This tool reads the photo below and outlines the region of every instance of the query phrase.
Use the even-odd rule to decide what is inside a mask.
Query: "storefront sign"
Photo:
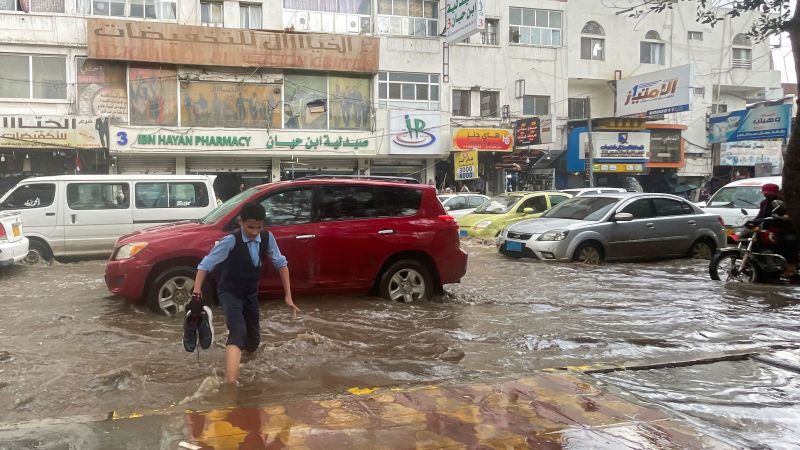
[[[691,99],[691,85],[692,65],[685,65],[677,67],[620,80],[617,83],[616,108],[617,116],[641,115],[653,116],[690,110]]]
[[[638,173],[644,171],[644,164],[592,164],[592,171],[595,173]]]
[[[457,181],[468,180],[478,178],[478,150],[469,150],[467,151],[454,152],[454,156],[455,180]]]
[[[517,120],[514,124],[514,135],[515,139],[514,148],[525,147],[531,145],[547,144],[553,142],[553,120],[552,116],[541,116],[522,119]]]
[[[288,68],[327,71],[366,73],[378,73],[379,38],[366,36],[310,33],[287,33],[181,25],[171,23],[112,20],[97,18],[88,18],[87,25],[88,57],[92,59],[132,61],[210,66]]]
[[[618,161],[622,160],[635,161],[645,161],[649,158],[650,152],[650,132],[594,132],[592,135],[594,150],[593,155],[594,160],[609,160]]]
[[[190,152],[243,150],[248,151],[269,151],[287,153],[312,153],[375,154],[375,138],[368,132],[309,131],[297,130],[273,130],[269,131],[248,129],[236,129],[163,128],[114,126],[111,130],[112,136],[111,150],[120,152],[131,151],[149,151]]]
[[[721,143],[720,166],[755,166],[759,164],[770,164],[774,172],[780,173],[783,164],[783,155],[782,150],[783,146],[781,141],[743,141],[739,142]]]
[[[442,153],[443,146],[441,140],[441,114],[437,111],[399,110],[393,110],[389,112],[390,128],[390,154],[401,155],[437,155]]]
[[[778,105],[776,106],[767,106],[737,111],[724,115],[710,118],[709,123],[710,131],[708,141],[712,144],[716,143],[767,139],[788,139],[791,120],[792,109],[791,105]]]
[[[446,35],[445,40],[448,43],[460,42],[478,32],[485,29],[486,25],[484,0],[446,0],[445,9],[446,27],[445,31]]]
[[[81,116],[23,116],[2,116],[2,128],[0,128],[0,148],[51,148],[56,149],[60,147],[89,149],[106,148],[108,144],[108,118]]]
[[[456,150],[469,150],[490,151],[511,152],[513,147],[512,130],[491,128],[459,128],[454,131],[453,145]]]

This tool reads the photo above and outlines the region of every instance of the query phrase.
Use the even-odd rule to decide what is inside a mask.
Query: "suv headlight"
[[[491,224],[491,220],[485,220],[478,222],[475,226],[475,228],[479,228],[481,229],[489,227]]]
[[[132,243],[126,244],[119,248],[115,255],[113,259],[116,260],[122,260],[131,258],[143,250],[148,246],[148,242],[134,242]]]
[[[542,234],[537,240],[540,241],[560,241],[565,239],[568,233],[568,230],[551,230],[553,231],[548,231]]]

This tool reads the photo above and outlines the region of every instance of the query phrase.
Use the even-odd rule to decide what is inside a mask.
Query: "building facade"
[[[457,189],[463,183],[493,195],[508,189],[570,187],[585,182],[586,175],[566,168],[569,132],[586,120],[588,96],[593,118],[614,118],[615,80],[687,64],[693,65],[691,109],[621,130],[650,130],[656,145],[679,149],[632,176],[641,177],[663,172],[668,179],[660,190],[674,189],[677,184],[697,184],[713,173],[713,153],[706,139],[706,116],[716,111],[743,109],[748,102],[780,96],[780,75],[772,68],[768,45],[745,39],[752,17],[727,20],[713,28],[695,23],[693,2],[678,2],[672,11],[635,17],[591,0],[473,0],[485,10],[485,28],[462,42],[445,43],[446,2],[423,0],[264,0],[260,1],[152,0],[0,0],[0,115],[3,119],[0,146],[0,189],[31,175],[83,172],[142,173],[202,173],[219,175],[222,198],[248,185],[315,174],[403,175]],[[478,150],[478,170],[469,181],[457,180],[452,151]],[[522,146],[509,141],[515,121],[538,116],[538,139]],[[598,174],[597,182],[619,183],[614,177]]]

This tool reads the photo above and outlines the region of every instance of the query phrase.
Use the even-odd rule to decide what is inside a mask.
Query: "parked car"
[[[559,192],[561,192],[569,194],[574,197],[591,194],[603,194],[608,193],[627,192],[626,189],[622,188],[594,187],[596,188],[582,188],[564,189]]]
[[[21,214],[13,212],[0,212],[0,267],[12,265],[23,261],[27,255],[29,243],[28,239],[24,236],[21,218]]]
[[[474,237],[495,238],[505,226],[521,220],[538,217],[547,210],[565,200],[572,198],[568,193],[540,191],[536,192],[519,191],[510,192],[493,197],[477,208],[471,213],[457,219],[461,228],[460,233],[461,237],[468,236]]]
[[[580,196],[561,203],[536,220],[527,220],[511,225],[499,235],[497,242],[500,253],[513,257],[530,257],[543,260],[577,261],[589,264],[600,264],[603,260],[681,257],[696,257],[709,258],[726,242],[720,216],[706,213],[686,200],[670,194],[618,193],[610,194]]]
[[[67,175],[63,176],[35,177],[23,180],[0,199],[0,210],[20,212],[30,241],[28,263],[64,256],[106,256],[110,254],[117,238],[133,231],[160,224],[202,218],[214,209],[216,201],[211,178],[204,175]]]
[[[230,199],[198,222],[182,222],[132,233],[118,239],[106,268],[105,282],[112,293],[132,301],[144,300],[155,311],[169,315],[179,313],[191,296],[197,265],[219,239],[237,228],[236,219],[243,203],[258,200],[268,212],[265,228],[273,233],[281,251],[288,258],[293,293],[297,295],[336,293],[376,293],[391,300],[407,302],[428,299],[445,284],[459,282],[466,272],[467,255],[460,247],[457,225],[438,200],[434,186],[386,181],[318,178],[274,183],[251,188]],[[280,294],[282,289],[278,274],[271,264],[264,264],[259,290],[263,294]],[[206,302],[216,297],[213,282],[204,284]]]
[[[451,194],[439,194],[438,198],[442,203],[447,213],[453,217],[460,217],[472,212],[484,202],[489,199],[489,197],[478,193],[455,193]]]
[[[745,179],[731,182],[714,193],[707,202],[697,204],[706,212],[719,215],[725,224],[727,234],[731,235],[740,230],[746,221],[753,218],[758,214],[760,202],[764,199],[761,190],[763,185],[770,183],[782,186],[782,176],[777,176]],[[742,208],[746,211],[748,215],[742,214]]]

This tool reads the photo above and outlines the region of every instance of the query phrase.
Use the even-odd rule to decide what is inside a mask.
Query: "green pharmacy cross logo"
[[[432,133],[425,131],[426,123],[421,119],[413,119],[413,125],[410,115],[405,115],[406,131],[398,133],[394,136],[393,141],[397,144],[406,147],[417,148],[430,146],[436,141],[436,137]]]

